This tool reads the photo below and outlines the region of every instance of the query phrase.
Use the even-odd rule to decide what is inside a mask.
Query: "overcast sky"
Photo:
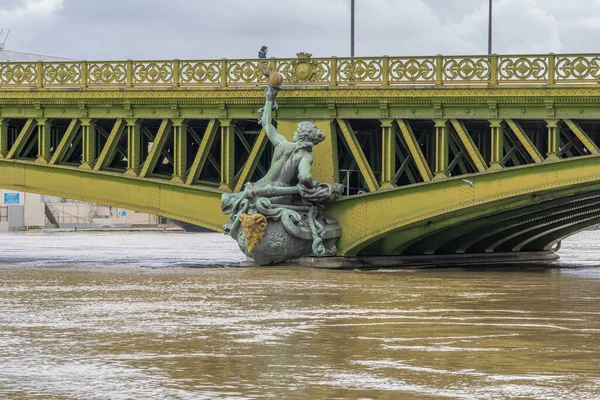
[[[0,27],[12,30],[6,46],[7,50],[26,52],[77,59],[173,59],[254,58],[259,47],[264,44],[269,47],[269,56],[294,57],[297,52],[303,51],[319,56],[349,56],[350,0],[0,0]],[[357,56],[398,55],[470,54],[487,54],[487,26],[488,0],[356,0],[356,40],[355,51]],[[506,54],[525,53],[570,53],[577,52],[600,53],[600,0],[494,0],[493,52]]]

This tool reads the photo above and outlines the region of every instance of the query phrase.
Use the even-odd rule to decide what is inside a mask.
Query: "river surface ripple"
[[[0,399],[202,399],[309,398],[396,399],[600,399],[600,267],[600,231],[585,231],[564,242],[557,268],[547,269],[531,263],[506,267],[360,271],[332,271],[301,268],[232,268],[242,257],[233,240],[218,234],[145,233],[34,233],[0,234]]]

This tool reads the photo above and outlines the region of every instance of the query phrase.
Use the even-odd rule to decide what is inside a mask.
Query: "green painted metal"
[[[448,177],[449,163],[449,138],[448,121],[444,119],[442,120],[435,120],[435,162],[434,175],[433,179],[444,179]]]
[[[52,164],[56,164],[63,161],[67,151],[73,140],[78,130],[81,125],[81,121],[78,119],[72,119],[64,135],[58,145],[49,163]]]
[[[511,119],[507,119],[506,122],[512,130],[519,141],[523,146],[527,152],[537,164],[543,161],[543,157],[535,146],[531,140],[519,125],[518,123]]]
[[[6,157],[8,159],[17,158],[25,146],[27,141],[30,137],[32,133],[37,125],[37,121],[33,118],[29,118],[21,130],[13,145],[8,153]]]
[[[462,144],[467,151],[471,161],[475,166],[478,172],[483,172],[487,169],[485,160],[483,158],[472,139],[471,136],[461,121],[455,119],[451,119],[450,121],[456,132]]]
[[[157,134],[153,141],[153,145],[147,158],[145,161],[143,166],[139,175],[141,178],[145,177],[154,170],[158,161],[170,132],[171,128],[173,124],[170,120],[163,120],[160,126]]]
[[[5,158],[8,153],[8,119],[4,118],[0,118],[0,159]]]
[[[348,122],[344,120],[338,119],[337,121],[343,136],[355,160],[369,191],[374,192],[378,190],[379,186],[367,159],[354,133],[352,128]]]
[[[200,172],[203,168],[207,159],[220,123],[213,119],[209,123],[199,145],[199,148],[187,177],[186,184],[191,185],[197,182]]]
[[[393,120],[389,119],[380,121],[382,122],[381,128],[382,146],[381,188],[391,188],[395,186],[396,178],[396,147],[395,134],[393,126]]]
[[[220,172],[221,174],[220,189],[226,191],[232,191],[235,184],[235,122],[230,119],[220,119],[221,135],[221,168]]]
[[[187,159],[188,125],[186,120],[180,118],[173,120],[174,161],[173,165],[174,169],[172,182],[179,183],[184,183],[186,178],[187,170]]]
[[[114,158],[116,154],[118,146],[119,141],[123,133],[126,129],[126,121],[122,119],[116,120],[110,133],[108,137],[105,145],[101,152],[99,157],[94,167],[94,170],[97,171],[104,169],[109,166],[111,162]],[[65,135],[66,138],[69,129]]]
[[[291,134],[298,121],[311,120],[326,134],[326,141],[316,146],[312,175],[323,182],[346,182],[338,169],[360,170],[360,177],[352,185],[369,188],[370,193],[356,196],[356,188],[348,187],[349,198],[328,206],[327,213],[339,219],[342,229],[338,255],[427,254],[496,251],[530,251],[547,249],[551,243],[597,220],[592,194],[599,189],[600,125],[600,89],[592,66],[595,55],[521,55],[342,58],[313,58],[305,54],[299,59],[273,59],[268,62],[285,76],[275,118],[283,135]],[[7,73],[0,76],[0,187],[72,197],[159,214],[218,229],[224,220],[218,207],[220,193],[241,189],[257,173],[267,169],[271,150],[255,119],[264,99],[264,80],[255,60],[182,60],[147,62],[130,60],[109,62],[37,63],[0,63]],[[167,203],[159,198],[151,206],[138,190],[156,200],[156,193],[170,193]],[[7,72],[23,70],[22,80]],[[76,73],[63,75],[54,72],[65,69]],[[99,70],[113,72],[100,78]],[[203,214],[205,206],[216,215]],[[114,197],[102,192],[116,190]],[[338,143],[338,134],[348,146]]]
[[[503,131],[502,120],[497,119],[493,119],[489,121],[490,123],[490,134],[491,138],[490,145],[490,170],[495,170],[503,168],[502,164],[504,145],[504,136]]]
[[[404,141],[409,150],[413,160],[414,160],[419,171],[424,182],[430,181],[432,179],[433,175],[422,151],[418,143],[410,126],[406,121],[402,120],[397,120],[398,125],[402,134]]]
[[[132,176],[138,176],[140,171],[141,163],[141,121],[138,119],[132,118],[134,119],[126,119],[127,125],[127,167],[126,174]]]
[[[37,122],[38,134],[37,140],[38,150],[37,158],[36,162],[42,163],[46,163],[50,160],[51,142],[51,124],[52,120],[47,118],[39,118],[35,121]],[[28,153],[27,149],[25,153]]]
[[[571,130],[583,144],[588,150],[592,154],[600,154],[600,149],[591,139],[581,128],[576,122],[569,119],[565,119],[564,122]]]
[[[557,128],[558,122],[557,120],[546,120],[547,126],[547,141],[548,143],[546,160],[551,161],[555,161],[559,159],[560,145],[560,132]]]
[[[250,178],[254,172],[258,164],[260,156],[264,150],[266,143],[267,145],[266,134],[262,128],[254,144],[251,149],[247,160],[235,185],[234,192],[238,192],[242,190],[243,186]]]
[[[80,167],[86,169],[93,169],[96,161],[97,155],[97,138],[96,133],[95,120],[88,118],[82,118],[81,122],[82,150],[82,163]]]

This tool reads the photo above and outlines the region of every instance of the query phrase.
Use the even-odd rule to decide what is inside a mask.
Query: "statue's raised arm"
[[[275,98],[283,79],[280,73],[270,68],[264,68],[263,73],[269,78],[269,84],[265,91],[266,93],[266,97],[265,106],[259,110],[259,122],[263,127],[267,136],[273,145],[276,147],[282,142],[286,142],[288,140],[281,134],[280,134],[272,123],[272,110],[278,108]]]

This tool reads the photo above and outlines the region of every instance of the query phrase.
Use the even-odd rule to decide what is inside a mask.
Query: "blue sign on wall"
[[[20,193],[4,193],[4,204],[7,205],[16,205],[20,204]]]

